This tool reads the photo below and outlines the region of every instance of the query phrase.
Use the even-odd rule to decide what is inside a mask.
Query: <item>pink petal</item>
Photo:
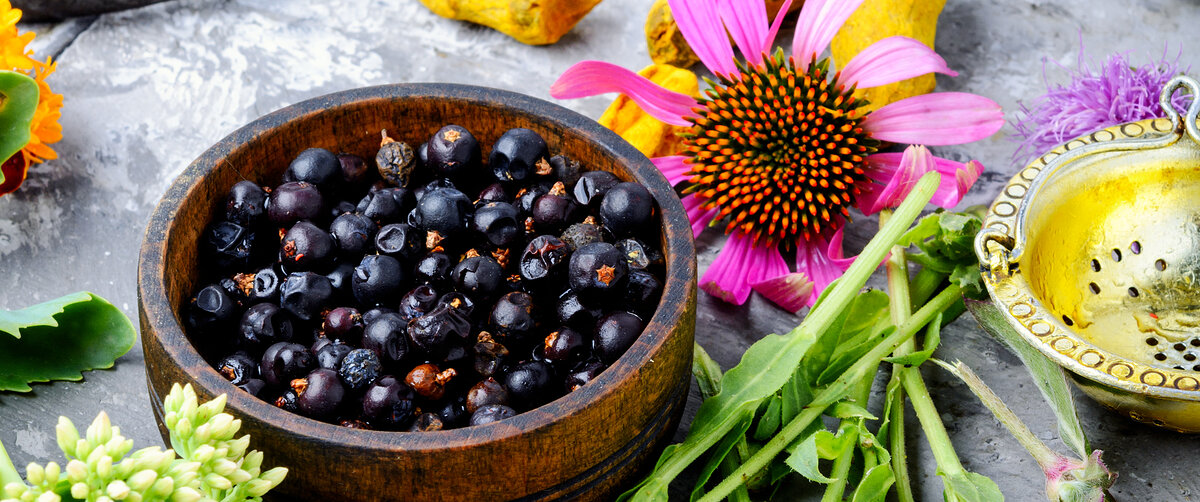
[[[818,238],[798,246],[796,260],[797,272],[802,273],[811,278],[814,286],[812,296],[806,300],[806,305],[811,306],[827,286],[842,275],[854,260],[842,258],[842,232],[840,228],[826,244],[824,238]]]
[[[878,41],[868,47],[851,59],[842,69],[840,81],[850,84],[857,84],[857,88],[869,88],[893,83],[934,72],[957,76],[957,72],[950,70],[941,56],[920,41],[905,36],[892,36]]]
[[[864,0],[806,0],[798,17],[793,42],[792,54],[797,64],[802,67],[808,63],[811,58],[820,56],[837,32],[845,22],[861,4]]]
[[[920,177],[930,171],[935,169],[935,160],[926,147],[922,146],[910,146],[905,149],[899,162],[899,166],[892,171],[892,176],[886,180],[886,185],[882,188],[875,186],[870,187],[869,194],[865,191],[857,198],[857,205],[864,214],[871,215],[885,208],[893,208],[899,205],[907,196]],[[872,164],[872,159],[868,156],[868,170]]]
[[[623,94],[628,96],[650,115],[668,124],[680,126],[692,125],[683,118],[692,115],[692,108],[698,106],[695,99],[684,94],[668,90],[629,70],[613,64],[599,61],[580,61],[565,72],[551,85],[550,94],[557,99],[567,99],[585,97],[614,92]]]
[[[685,181],[690,178],[689,173],[690,167],[683,161],[689,157],[683,156],[665,156],[650,159],[654,164],[667,179],[672,186]]]
[[[937,206],[949,209],[957,205],[980,175],[984,168],[978,161],[970,161],[966,164],[932,156],[934,163],[934,170],[942,174],[941,182],[931,202]],[[896,176],[903,162],[904,154],[896,152],[874,154],[867,157],[865,171],[868,177],[880,183],[888,184]],[[867,214],[872,214],[876,211],[867,212],[866,208],[871,208],[885,187],[874,184],[864,184],[859,187],[864,191],[857,197],[857,206]]]
[[[704,65],[711,71],[718,74],[732,75],[738,73],[734,61],[733,49],[730,44],[715,0],[668,0],[668,4],[678,27],[690,46]]]
[[[789,11],[792,1],[793,0],[785,0],[781,5],[772,24],[763,45],[768,51],[774,44],[775,38],[779,31],[785,16]]]
[[[694,233],[694,237],[698,237],[709,225],[719,212],[719,208],[706,209],[702,207],[705,200],[696,195],[687,195],[680,199],[684,207]]]
[[[805,307],[813,292],[813,283],[803,273],[790,273],[785,275],[759,282],[752,285],[752,289],[764,297],[791,312],[795,313]]]
[[[888,142],[905,144],[948,145],[971,142],[991,136],[1004,125],[1003,113],[999,105],[990,99],[970,93],[950,92],[940,92],[911,97],[887,105],[867,115],[860,124],[876,138]]]
[[[730,235],[717,257],[699,281],[700,288],[712,295],[730,303],[744,304],[754,284],[790,273],[777,247],[773,245],[755,247],[753,238],[736,231]]]
[[[762,63],[764,53],[769,50],[769,46],[765,45],[768,32],[768,19],[765,3],[761,0],[717,0],[720,15],[721,19],[746,60],[755,65]]]

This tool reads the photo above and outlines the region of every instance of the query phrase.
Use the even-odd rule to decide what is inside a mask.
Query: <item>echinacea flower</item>
[[[1046,92],[1033,100],[1031,105],[1022,104],[1012,124],[1017,133],[1012,137],[1021,144],[1013,154],[1013,161],[1025,164],[1058,145],[1088,133],[1118,124],[1166,116],[1158,103],[1162,89],[1171,79],[1188,71],[1179,67],[1179,54],[1173,60],[1164,55],[1159,60],[1142,66],[1134,66],[1128,61],[1126,52],[1110,54],[1095,72],[1085,61],[1083,48],[1081,44],[1076,69],[1070,69],[1056,63],[1061,68],[1069,72],[1070,82],[1064,85],[1050,85],[1043,70],[1043,78],[1046,82]],[[1177,110],[1186,110],[1191,97],[1181,92],[1173,96],[1172,103]]]
[[[879,40],[835,72],[831,61],[819,57],[843,23],[863,0],[807,0],[800,11],[790,59],[780,50],[770,53],[790,0],[771,23],[762,0],[668,0],[676,22],[702,63],[716,76],[700,99],[666,90],[624,68],[598,61],[583,61],[568,69],[552,86],[551,95],[562,100],[619,91],[664,123],[688,127],[681,153],[652,159],[669,181],[683,190],[682,202],[697,234],[708,226],[722,225],[729,239],[700,281],[702,289],[731,303],[744,303],[753,288],[787,309],[797,304],[793,287],[807,287],[806,281],[778,279],[799,272],[813,283],[804,303],[811,305],[822,289],[842,274],[852,260],[842,257],[842,231],[851,207],[883,207],[900,188],[887,189],[892,177],[913,172],[901,168],[900,156],[876,153],[883,143],[949,145],[979,140],[995,133],[1004,124],[1000,107],[992,100],[969,93],[944,92],[910,97],[868,113],[861,110],[865,102],[852,96],[857,87],[875,87],[934,72],[956,75],[934,51],[913,38],[895,36]],[[953,206],[960,199],[978,173],[978,164],[973,164],[939,188],[938,201]],[[796,250],[795,273],[784,259],[780,247]],[[957,169],[957,164],[934,158],[934,167]],[[735,59],[731,37],[742,56]]]

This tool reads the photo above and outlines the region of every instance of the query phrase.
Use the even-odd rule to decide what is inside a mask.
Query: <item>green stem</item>
[[[916,502],[907,464],[905,429],[904,419],[905,401],[903,387],[898,385],[894,388],[897,395],[890,411],[888,430],[893,473],[895,477],[895,485],[898,499],[902,502]],[[893,323],[898,326],[903,324],[911,315],[912,302],[906,252],[903,246],[895,246],[885,266],[888,283],[890,316]],[[911,353],[915,348],[915,342],[911,338],[899,346],[894,355],[899,356]],[[903,365],[894,365],[890,379],[897,380],[905,369]],[[932,290],[932,280],[922,278],[918,285],[923,290],[927,287]],[[881,223],[890,217],[889,211],[884,211],[880,216]],[[929,270],[922,267],[922,272]],[[929,273],[924,277],[932,277]]]
[[[794,343],[802,343],[826,331],[834,321],[849,305],[891,248],[909,228],[932,197],[940,182],[940,175],[934,172],[924,174],[893,214],[893,218],[869,242],[841,278],[835,282],[826,298],[812,309],[799,326],[788,335]],[[706,451],[734,426],[731,420],[723,429],[696,443],[690,448],[666,459],[657,467],[648,480],[648,484],[661,488],[674,479]],[[737,471],[741,471],[746,467],[744,463]],[[794,368],[788,368],[781,371],[794,371]],[[725,494],[733,490],[731,485]]]
[[[909,396],[914,410],[919,420],[935,459],[939,470],[948,478],[967,474],[955,451],[944,425],[918,370],[914,368],[904,368],[900,371],[901,377],[901,382]]]
[[[0,494],[4,493],[2,488],[10,483],[24,483],[23,479],[20,475],[15,466],[9,457],[4,447],[2,442],[0,442]]]
[[[854,454],[857,449],[853,445],[858,442],[858,428],[862,421],[861,417],[851,419],[843,419],[840,425],[838,434],[846,436],[846,441],[852,445],[844,450],[834,461],[831,477],[833,481],[827,485],[821,502],[837,502],[842,500],[848,480],[848,476],[854,460]],[[865,408],[868,401],[875,374],[873,373],[860,381],[852,392],[851,399]]]
[[[799,415],[781,429],[779,433],[748,459],[731,475],[722,480],[713,490],[701,498],[699,502],[715,502],[725,497],[752,475],[766,466],[816,420],[820,418],[826,407],[843,398],[849,393],[851,386],[858,382],[879,365],[883,358],[894,351],[898,346],[935,318],[937,314],[959,299],[962,290],[955,285],[950,285],[932,299],[909,320],[865,354],[840,376],[817,394],[809,405],[804,408]],[[861,255],[856,264],[863,259]]]
[[[719,469],[722,474],[727,476],[733,473],[737,468],[740,462],[741,454],[735,446],[735,451],[726,456],[721,463]],[[729,499],[732,502],[751,502],[747,487],[743,484],[730,494]]]

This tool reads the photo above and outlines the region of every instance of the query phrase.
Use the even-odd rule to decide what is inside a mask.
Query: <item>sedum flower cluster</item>
[[[31,463],[27,468],[25,482],[9,482],[0,491],[1,501],[44,502],[65,500],[108,501],[163,501],[184,502],[207,501],[257,501],[285,478],[288,469],[280,467],[262,471],[262,452],[249,450],[250,436],[235,437],[242,422],[223,412],[226,401],[225,394],[201,405],[191,385],[183,387],[175,384],[164,401],[165,422],[169,430],[172,449],[164,450],[157,446],[140,449],[130,454],[134,442],[121,435],[119,427],[113,427],[106,413],[101,412],[82,436],[69,418],[61,417],[56,428],[57,441],[67,460],[65,467],[53,462],[42,465]]]

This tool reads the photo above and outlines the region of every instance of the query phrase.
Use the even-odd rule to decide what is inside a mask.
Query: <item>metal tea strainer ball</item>
[[[1159,102],[1168,118],[1126,123],[1081,136],[1046,153],[1015,175],[992,205],[974,244],[988,291],[1008,322],[1032,345],[1066,369],[1085,393],[1103,404],[1144,422],[1187,432],[1200,432],[1200,132],[1196,127],[1200,108],[1200,83],[1190,77],[1176,77],[1163,90]],[[1172,95],[1182,89],[1194,98],[1183,117],[1169,104]]]

